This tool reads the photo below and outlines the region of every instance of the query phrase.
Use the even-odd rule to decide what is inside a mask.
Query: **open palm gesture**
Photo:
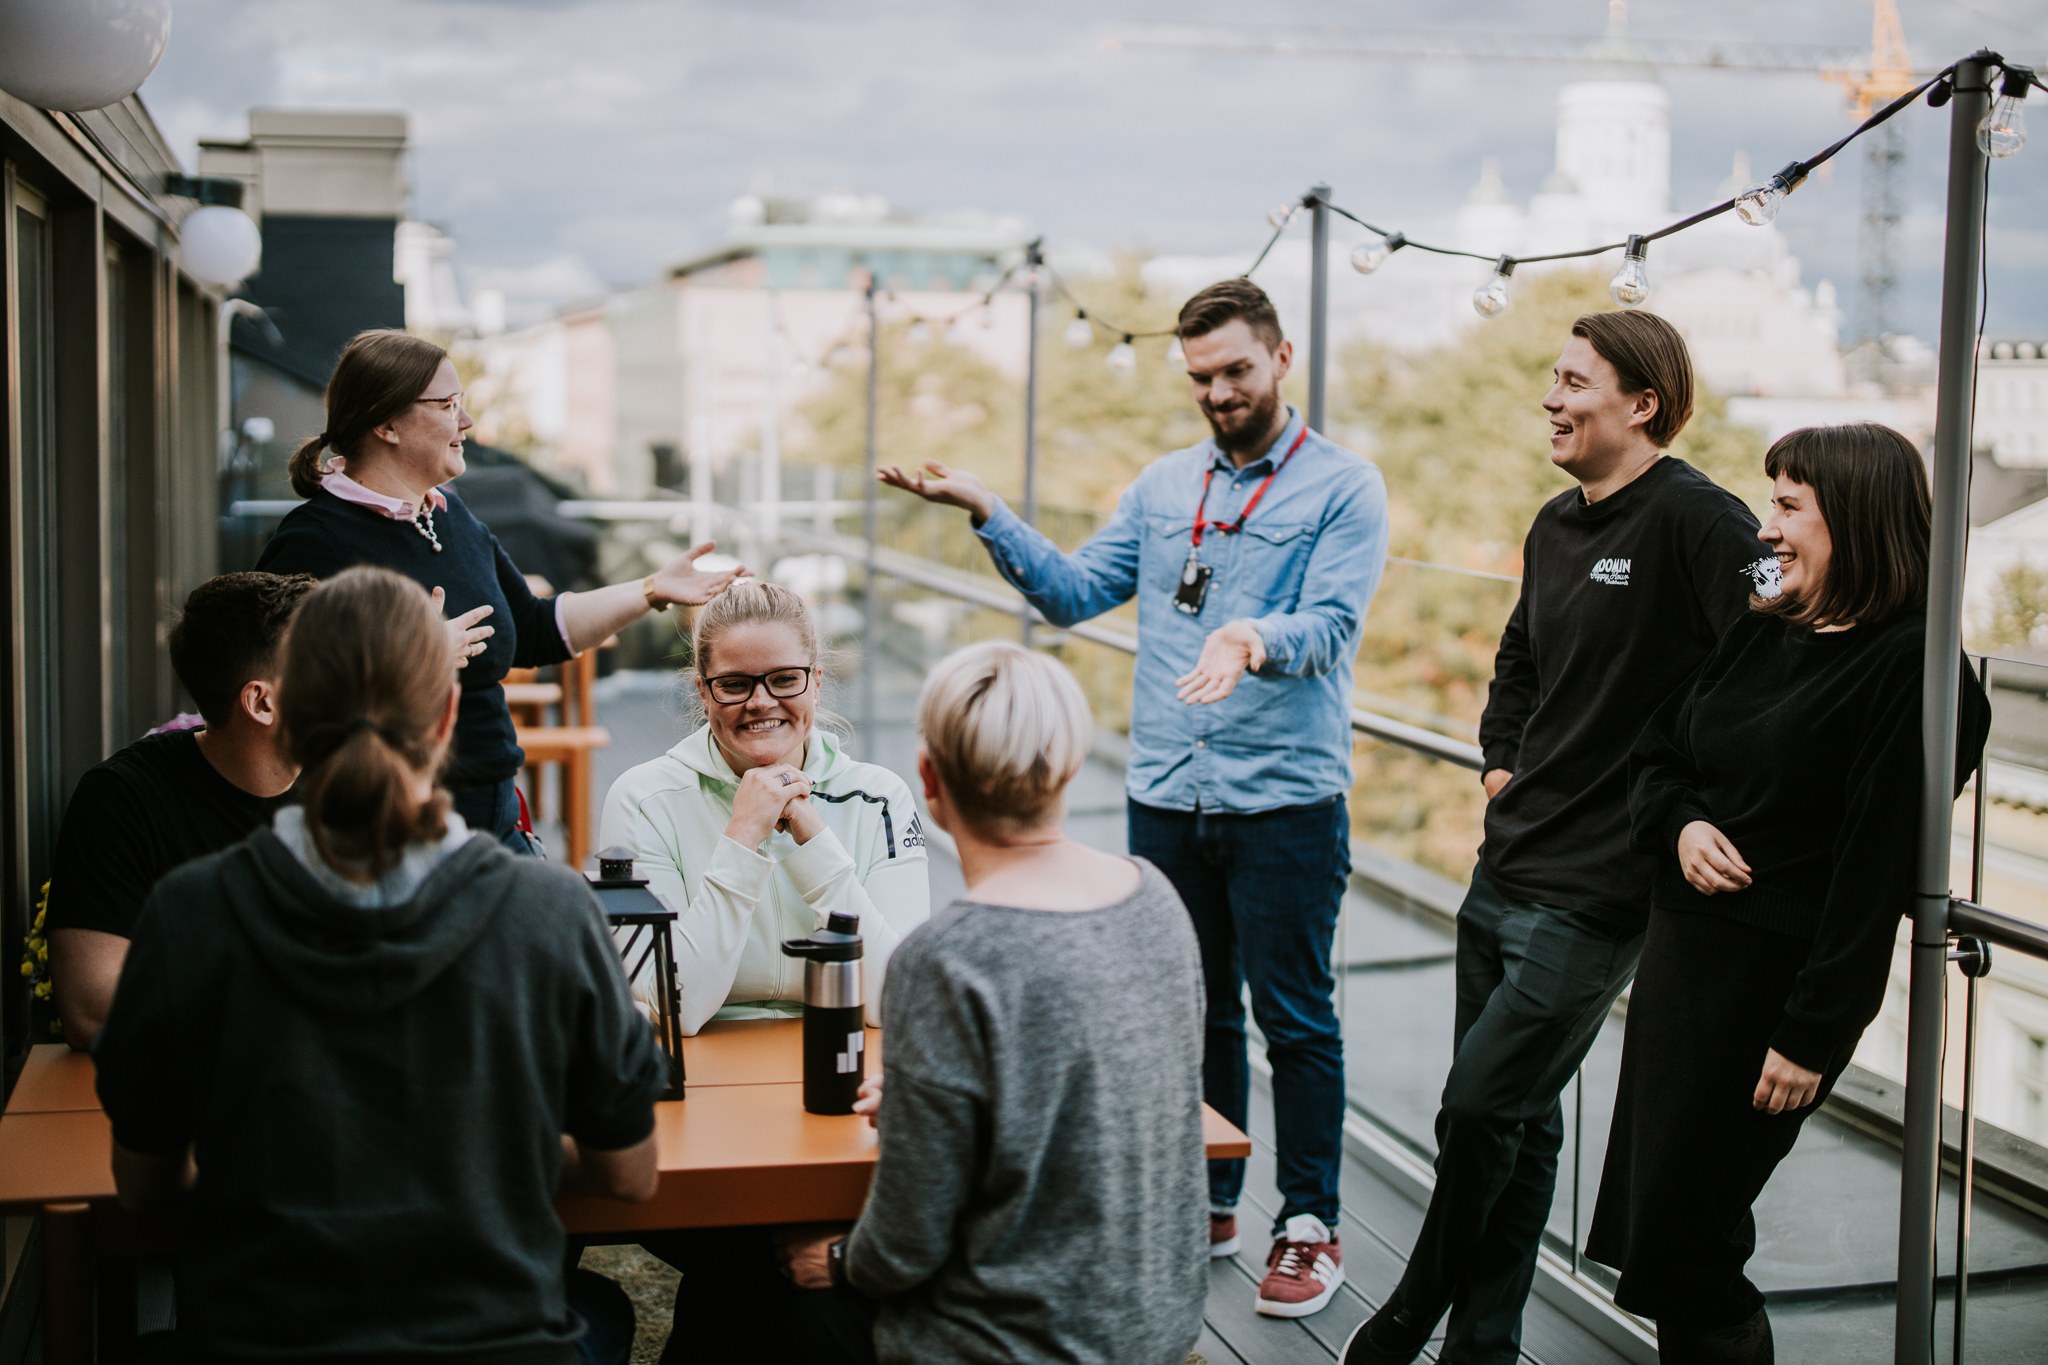
[[[994,512],[995,498],[978,476],[968,471],[953,469],[937,461],[927,461],[920,471],[907,472],[900,466],[887,466],[877,470],[877,480],[883,484],[905,490],[931,502],[959,507],[969,511],[977,524],[986,520]]]

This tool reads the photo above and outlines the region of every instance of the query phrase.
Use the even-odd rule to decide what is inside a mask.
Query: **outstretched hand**
[[[883,484],[910,492],[928,501],[962,508],[968,511],[977,525],[987,520],[995,509],[995,497],[977,475],[967,471],[953,469],[937,461],[927,461],[921,470],[907,473],[902,467],[894,465],[878,468],[876,478]]]
[[[1233,692],[1245,670],[1257,671],[1267,661],[1263,639],[1250,621],[1239,620],[1227,623],[1208,636],[1194,669],[1176,680],[1177,699],[1187,704],[1207,704],[1221,701]]]
[[[651,585],[656,595],[671,603],[700,606],[721,592],[747,570],[743,565],[720,571],[698,570],[696,562],[716,550],[716,541],[707,541],[695,546],[651,576]]]

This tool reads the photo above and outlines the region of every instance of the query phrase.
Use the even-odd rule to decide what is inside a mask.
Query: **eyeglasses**
[[[413,401],[417,404],[425,404],[437,407],[445,412],[453,413],[463,406],[466,395],[463,391],[459,390],[447,396],[436,398],[424,397]]]
[[[810,667],[792,667],[775,670],[765,674],[731,673],[710,678],[704,681],[714,700],[724,705],[737,705],[750,701],[758,687],[765,687],[770,698],[785,699],[801,695],[808,688],[815,669]]]

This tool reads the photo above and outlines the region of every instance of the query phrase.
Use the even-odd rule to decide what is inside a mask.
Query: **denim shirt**
[[[1140,642],[1133,691],[1127,792],[1134,801],[1164,809],[1252,813],[1325,801],[1351,790],[1353,669],[1364,615],[1384,567],[1389,535],[1385,486],[1377,467],[1311,431],[1238,534],[1204,531],[1199,557],[1214,570],[1202,611],[1190,617],[1173,604],[1207,470],[1214,470],[1202,519],[1232,523],[1303,429],[1303,418],[1290,407],[1290,420],[1272,450],[1240,471],[1212,440],[1159,458],[1124,492],[1109,523],[1070,557],[1000,503],[978,531],[998,569],[1049,620],[1064,627],[1093,617],[1137,596]],[[1238,618],[1251,620],[1264,642],[1268,660],[1220,703],[1193,705],[1176,700],[1176,680],[1194,668],[1208,634]]]

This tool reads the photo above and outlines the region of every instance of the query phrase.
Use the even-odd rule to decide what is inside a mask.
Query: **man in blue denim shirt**
[[[1341,1037],[1333,1005],[1332,942],[1348,871],[1352,669],[1364,614],[1382,571],[1389,537],[1384,484],[1376,467],[1311,431],[1279,394],[1293,355],[1268,296],[1250,281],[1235,278],[1204,289],[1185,304],[1177,321],[1195,397],[1214,439],[1155,460],[1123,495],[1109,524],[1070,557],[1018,518],[972,474],[932,463],[921,473],[884,469],[882,481],[970,512],[996,566],[1055,625],[1073,625],[1137,597],[1139,626],[1128,775],[1130,851],[1160,866],[1187,905],[1202,948],[1206,993],[1205,1099],[1239,1127],[1247,1125],[1249,1080],[1242,1001],[1246,982],[1272,1067],[1281,1208],[1256,1308],[1269,1316],[1304,1316],[1325,1306],[1344,1278],[1337,1238],[1343,1095]],[[1245,1177],[1243,1161],[1211,1162],[1211,1254],[1238,1251],[1234,1210]]]

